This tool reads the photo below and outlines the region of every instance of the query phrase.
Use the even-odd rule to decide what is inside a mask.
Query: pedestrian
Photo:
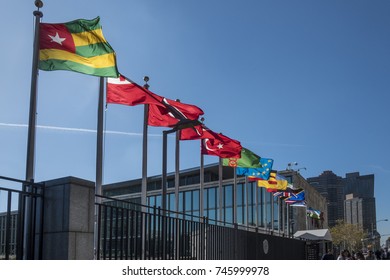
[[[375,253],[375,257],[377,260],[381,260],[382,258],[382,251],[380,250],[376,250]]]
[[[375,260],[375,257],[372,250],[369,250],[365,258],[367,260]]]
[[[346,251],[344,250],[342,250],[339,255],[337,259],[338,260],[346,260]]]
[[[359,252],[356,252],[355,257],[356,260],[365,260],[365,258],[362,252],[361,251],[357,251]]]
[[[353,254],[351,256],[351,252],[350,254],[349,250],[345,250],[345,259],[348,260],[353,260],[354,259]]]
[[[329,249],[327,252],[328,253],[326,253],[322,256],[321,260],[334,260],[334,256],[332,250]]]

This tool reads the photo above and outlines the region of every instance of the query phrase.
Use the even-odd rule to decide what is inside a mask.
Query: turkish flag
[[[202,140],[202,146],[201,150],[202,154],[206,155],[210,155],[217,156],[221,158],[241,158],[241,153],[242,147],[239,141],[230,138],[226,136],[221,133],[216,133],[208,129],[204,130],[204,136]]]

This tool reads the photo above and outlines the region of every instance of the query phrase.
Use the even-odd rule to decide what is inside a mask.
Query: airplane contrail
[[[53,130],[62,131],[77,132],[96,133],[96,130],[92,129],[74,128],[65,127],[49,126],[41,125],[37,125],[36,128],[43,129]],[[103,133],[110,134],[112,134],[130,136],[141,136],[144,134],[140,133],[125,132],[119,131],[112,131],[108,130]],[[20,124],[4,123],[0,123],[0,126],[11,127],[15,127],[26,128],[29,126],[26,124]],[[162,135],[158,134],[148,134],[148,136],[157,137],[162,137]]]

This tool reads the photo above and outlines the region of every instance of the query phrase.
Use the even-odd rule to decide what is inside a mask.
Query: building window
[[[209,223],[215,224],[215,222],[217,219],[218,199],[218,194],[217,189],[216,187],[212,187],[204,190],[204,215],[209,218]]]
[[[225,185],[227,186],[223,186],[223,215],[222,220],[225,222],[229,223],[233,223],[233,186],[231,185]]]

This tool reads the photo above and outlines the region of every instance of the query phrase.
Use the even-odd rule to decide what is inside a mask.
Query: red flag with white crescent
[[[202,141],[202,146],[201,150],[202,154],[207,155],[212,155],[217,156],[221,158],[240,158],[241,154],[242,147],[239,141],[230,138],[220,133],[216,133],[208,129],[206,129],[208,136],[204,137]]]

